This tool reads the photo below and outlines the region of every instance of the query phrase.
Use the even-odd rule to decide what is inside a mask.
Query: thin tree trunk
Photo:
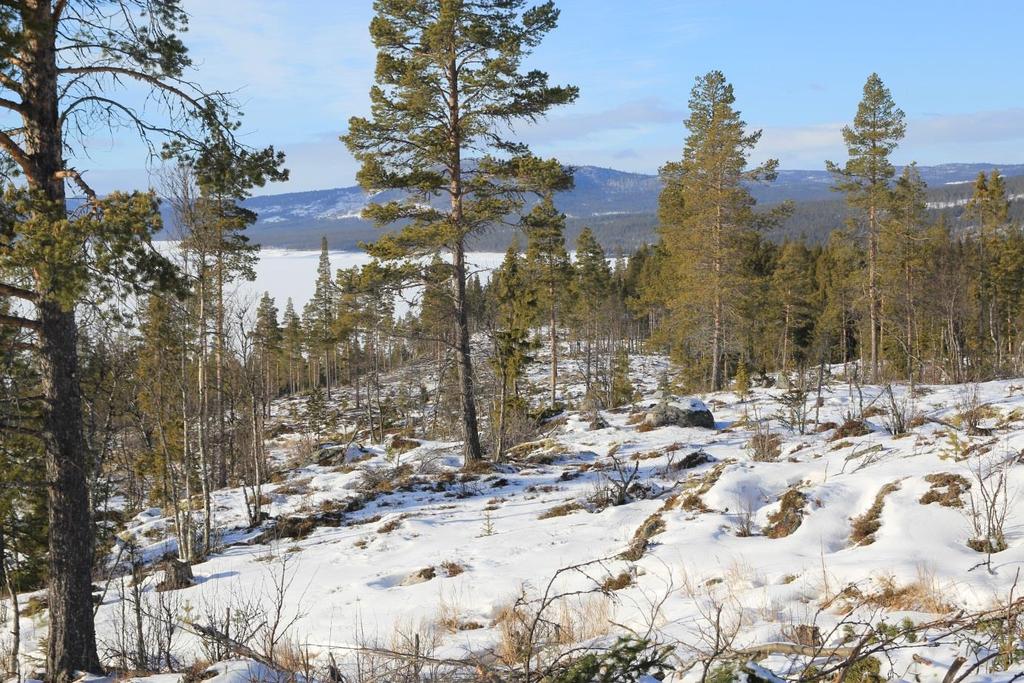
[[[7,543],[5,533],[0,525],[0,581],[7,593],[11,606],[11,630],[10,657],[8,662],[4,663],[5,669],[0,671],[14,677],[16,681],[21,681],[20,668],[20,644],[21,640],[20,619],[20,608],[18,594],[13,575],[6,562]]]
[[[871,380],[875,382],[879,381],[879,359],[880,329],[878,292],[877,277],[878,242],[877,227],[877,208],[872,204],[869,209],[868,246],[868,267],[870,346]]]
[[[556,406],[557,399],[558,361],[558,339],[556,322],[557,316],[557,307],[555,297],[556,293],[553,281],[548,292],[551,300],[549,325],[550,355],[550,401],[552,409]]]

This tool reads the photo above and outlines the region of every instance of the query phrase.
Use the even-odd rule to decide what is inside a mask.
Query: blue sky
[[[547,121],[519,132],[539,153],[556,156],[568,163],[598,165],[650,173],[681,152],[688,94],[695,75],[720,68],[735,86],[738,105],[750,127],[765,130],[754,160],[777,157],[783,168],[823,168],[823,160],[843,158],[840,128],[853,117],[865,77],[877,70],[908,117],[908,135],[895,161],[1024,163],[1024,78],[1019,47],[1024,16],[1024,3],[1008,0],[973,3],[949,0],[731,0],[558,0],[562,21],[530,62],[550,73],[554,82],[578,84],[582,92],[578,104],[552,114]],[[186,42],[192,46],[197,68],[195,78],[206,86],[234,90],[245,111],[246,140],[254,145],[273,144],[287,152],[293,180],[266,190],[270,192],[307,190],[353,184],[355,165],[338,139],[351,115],[365,114],[374,56],[366,29],[372,14],[372,0],[185,0],[194,17]],[[89,178],[101,191],[146,184],[145,151],[120,134],[113,141],[100,141],[78,166],[89,170]]]

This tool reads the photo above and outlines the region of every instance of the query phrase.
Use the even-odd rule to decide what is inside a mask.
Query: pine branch
[[[69,74],[88,75],[88,74],[122,76],[151,85],[158,89],[176,96],[199,110],[205,109],[205,105],[196,97],[158,77],[139,71],[123,67],[109,66],[68,67],[57,69],[61,75]]]
[[[0,130],[0,147],[6,151],[23,170],[27,170],[30,166],[31,161],[22,149],[7,132]]]
[[[56,178],[63,179],[71,179],[82,191],[86,196],[91,204],[97,203],[97,196],[94,190],[86,183],[77,170],[73,169],[65,169],[54,174]]]

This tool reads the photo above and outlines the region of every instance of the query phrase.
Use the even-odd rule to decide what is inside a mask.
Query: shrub
[[[649,641],[630,636],[619,638],[607,653],[589,653],[570,664],[565,670],[555,674],[547,679],[552,683],[638,683],[644,680],[660,680],[672,670],[669,660],[672,654],[672,648],[668,646],[657,646]]]
[[[754,434],[747,443],[747,447],[751,452],[753,461],[764,462],[772,462],[777,461],[781,453],[782,438],[776,434],[768,432]]]
[[[831,436],[830,441],[836,441],[853,437],[863,436],[869,434],[871,430],[867,423],[862,420],[851,419],[847,419],[835,429],[835,433]]]

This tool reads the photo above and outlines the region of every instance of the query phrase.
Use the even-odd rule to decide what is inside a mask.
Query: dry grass
[[[859,606],[875,607],[887,611],[912,611],[939,614],[949,613],[956,608],[946,597],[951,593],[950,586],[940,583],[933,572],[923,567],[918,567],[916,579],[902,585],[891,575],[876,577],[873,581],[872,591],[864,592],[853,586],[847,588],[840,597],[847,612]]]
[[[789,489],[780,498],[780,508],[768,516],[768,524],[764,529],[764,535],[772,539],[782,538],[790,535],[798,529],[802,522],[807,501],[806,495],[796,489]]]
[[[314,662],[319,655],[317,651],[312,649],[308,644],[301,644],[289,638],[286,638],[273,646],[272,660],[277,667],[283,671],[299,673],[305,672],[311,674],[316,667]]]
[[[716,465],[706,474],[702,477],[700,485],[696,492],[697,495],[702,495],[708,493],[722,475],[727,467],[733,461],[725,461]]]
[[[559,627],[556,640],[561,645],[571,645],[609,634],[613,610],[611,600],[604,594],[592,594],[562,600],[559,605],[558,616]]]
[[[381,534],[387,534],[392,532],[396,530],[401,526],[402,522],[402,518],[398,517],[387,522],[379,527],[377,531]]]
[[[603,592],[612,592],[625,589],[634,584],[634,577],[630,572],[624,571],[615,576],[610,576],[602,583],[601,588]]]
[[[654,536],[663,532],[666,528],[665,523],[660,513],[654,513],[644,520],[644,521],[636,531],[633,538],[641,538],[647,540]]]
[[[461,630],[467,630],[463,628],[466,623],[465,617],[465,613],[460,596],[453,592],[449,593],[443,591],[440,596],[436,624],[442,629],[450,633],[455,633]]]
[[[700,495],[693,492],[682,497],[679,503],[679,507],[684,510],[692,512],[709,512],[710,508],[706,505]]]
[[[440,566],[444,571],[446,576],[450,578],[462,574],[465,570],[464,566],[454,561],[448,560],[442,562]]]
[[[962,498],[963,494],[970,490],[971,484],[963,475],[945,472],[926,475],[925,480],[931,485],[928,491],[920,498],[919,502],[924,505],[937,503],[941,506],[955,508],[962,508],[964,504]]]
[[[750,451],[754,461],[763,462],[773,462],[777,461],[781,454],[782,438],[777,434],[765,431],[760,433],[754,434],[747,443],[747,447]]]
[[[878,492],[871,507],[861,515],[852,519],[850,541],[856,545],[871,545],[875,540],[875,535],[881,526],[881,516],[884,506],[884,500],[886,496],[900,489],[899,481],[894,481],[883,486]]]
[[[520,664],[545,649],[554,646],[569,646],[609,634],[613,617],[612,601],[604,593],[592,593],[578,596],[564,597],[551,604],[545,614],[538,615],[528,606],[532,604],[525,594],[516,601],[500,609],[493,625],[498,629],[499,638],[496,653],[501,660],[509,664]]]
[[[285,481],[273,491],[274,494],[287,495],[304,495],[310,492],[310,485],[312,481],[312,477],[305,477]]]
[[[848,419],[836,428],[834,434],[830,437],[830,441],[837,441],[849,438],[863,436],[869,434],[871,431],[870,427],[862,420]]]
[[[660,513],[656,512],[648,517],[636,530],[629,547],[619,556],[623,559],[629,561],[637,561],[642,558],[648,546],[649,539],[658,534],[662,533],[666,528],[665,523]]]
[[[583,506],[579,503],[575,501],[555,506],[542,513],[537,519],[541,520],[558,517],[562,517],[583,509]]]

